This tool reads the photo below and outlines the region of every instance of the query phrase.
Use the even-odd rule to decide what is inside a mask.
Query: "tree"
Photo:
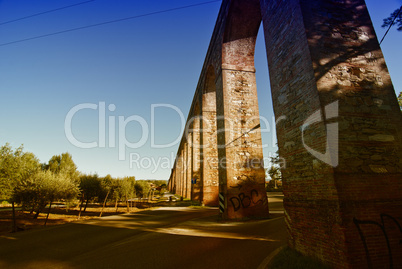
[[[9,199],[12,195],[13,189],[25,178],[30,176],[35,173],[39,170],[41,166],[37,157],[33,153],[27,152],[23,152],[23,147],[21,146],[14,150],[8,143],[0,148],[0,199],[5,200]]]
[[[402,112],[402,92],[400,92],[398,98],[398,102],[401,110]]]
[[[143,197],[147,195],[150,189],[150,183],[148,181],[144,180],[139,180],[137,181],[136,181],[134,186],[136,195],[136,197]]]
[[[278,181],[282,181],[282,177],[281,168],[286,168],[286,163],[283,158],[279,157],[279,152],[277,151],[274,156],[270,158],[272,166],[268,169],[266,169],[266,174],[268,174],[271,179],[266,189],[271,188],[277,189],[278,187]]]
[[[115,204],[116,212],[118,208],[118,201],[122,200],[126,202],[127,208],[128,213],[129,211],[129,206],[128,199],[133,197],[136,192],[135,193],[136,190],[135,185],[136,187],[135,177],[126,177],[124,178],[115,180],[115,183],[113,196],[116,202]]]
[[[70,153],[64,153],[60,155],[55,155],[50,159],[48,164],[46,166],[45,164],[45,169],[50,171],[56,174],[64,173],[74,181],[79,181],[79,174],[77,170],[77,167],[74,162]]]
[[[108,198],[112,191],[113,193],[114,189],[113,179],[109,173],[108,175],[101,179],[101,186],[104,193],[106,190],[106,193],[101,211],[99,217],[102,217],[103,211],[106,205],[107,201]],[[100,197],[99,196],[98,200],[101,201]]]
[[[268,173],[272,180],[281,180],[281,172],[279,167],[275,166],[271,166],[269,170],[268,169]]]
[[[82,193],[80,211],[85,200],[86,202],[84,212],[86,211],[89,201],[94,200],[94,199],[99,197],[99,196],[102,191],[101,180],[97,174],[91,175],[85,175],[85,174],[80,176],[80,180],[79,187]]]
[[[0,148],[0,200],[7,200],[12,203],[13,223],[13,232],[17,232],[17,227],[15,211],[15,201],[12,197],[16,187],[20,184],[22,180],[30,176],[35,173],[40,169],[40,165],[39,161],[34,154],[30,153],[23,153],[23,146],[21,146],[14,151],[8,143]]]
[[[281,172],[279,167],[275,166],[271,166],[269,170],[268,169],[268,173],[271,178],[271,180],[274,184],[274,189],[277,189],[277,182],[279,179],[280,181],[282,177]]]
[[[23,154],[23,147],[21,146],[14,151],[8,143],[0,148],[0,200],[7,200],[11,197],[14,186],[17,185],[17,181],[21,178],[22,172],[21,162],[21,158]]]
[[[19,184],[14,189],[12,198],[15,202],[23,204],[25,206],[32,206],[36,211],[34,218],[37,218],[42,211],[43,211],[47,204],[49,204],[49,211],[54,201],[63,199],[70,200],[74,198],[78,195],[79,191],[77,184],[64,174],[55,174],[48,170],[46,171],[39,170],[33,174],[21,180]]]
[[[395,24],[398,26],[397,30],[400,31],[402,31],[402,5],[401,7],[397,9],[388,17],[383,20],[383,24],[382,26],[383,28],[390,27]]]

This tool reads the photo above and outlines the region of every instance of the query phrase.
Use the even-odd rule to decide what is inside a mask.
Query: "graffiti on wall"
[[[356,226],[365,249],[367,263],[370,269],[374,267],[371,259],[371,255],[369,250],[367,242],[367,238],[364,232],[363,233],[362,225],[373,225],[379,228],[381,231],[387,246],[389,262],[389,268],[394,268],[394,263],[392,250],[390,242],[390,238],[385,223],[385,219],[392,221],[398,228],[401,234],[401,239],[400,237],[399,243],[402,247],[402,228],[399,222],[393,217],[387,214],[381,214],[381,223],[376,221],[368,220],[359,220],[355,218],[353,220]],[[402,255],[400,252],[399,255]]]
[[[233,207],[235,212],[242,208],[246,209],[253,205],[262,204],[263,202],[263,197],[259,195],[258,191],[256,189],[252,189],[250,193],[246,194],[245,193],[241,193],[237,196],[232,197],[229,199]]]
[[[262,194],[255,188],[256,184],[256,178],[245,175],[241,175],[237,177],[237,185],[230,187],[233,189],[237,189],[240,193],[228,199],[229,200],[235,212],[241,209],[246,209],[252,206],[258,205],[264,203],[264,197],[266,200],[266,196]]]

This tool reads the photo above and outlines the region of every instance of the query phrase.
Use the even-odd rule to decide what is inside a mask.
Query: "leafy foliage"
[[[79,178],[79,174],[77,170],[77,167],[74,162],[70,153],[64,153],[60,155],[55,155],[50,159],[48,164],[46,166],[45,164],[45,169],[49,170],[54,173],[56,174],[60,174],[61,173],[65,174],[73,180],[78,182]]]
[[[391,15],[383,20],[383,24],[382,27],[388,27],[392,24],[394,23],[395,24],[398,26],[397,30],[400,31],[402,31],[402,5],[400,8],[395,10]]]
[[[150,182],[145,180],[138,180],[135,184],[135,188],[136,196],[139,197],[146,197],[149,192],[150,188]]]
[[[158,186],[166,186],[166,180],[142,180],[136,181],[135,176],[120,178],[113,178],[110,174],[104,177],[100,177],[96,174],[88,175],[79,173],[70,153],[64,153],[60,155],[55,155],[46,163],[41,164],[37,157],[33,154],[29,152],[24,152],[22,146],[14,150],[9,144],[0,147],[0,200],[5,200],[11,202],[20,204],[25,208],[31,208],[32,212],[36,210],[35,218],[47,205],[57,201],[63,200],[69,202],[80,198],[82,204],[86,201],[85,209],[89,202],[96,202],[103,203],[104,207],[108,201],[115,201],[117,206],[118,201],[126,201],[127,206],[129,199],[136,197],[143,197],[147,196],[152,188],[154,189]]]
[[[24,206],[29,206],[36,209],[37,215],[41,212],[48,203],[52,203],[54,201],[63,199],[68,200],[76,198],[79,192],[77,184],[64,174],[55,174],[48,170],[46,171],[39,170],[33,174],[23,179],[19,183],[14,189],[12,199],[16,202],[21,204]]]
[[[278,151],[277,151],[275,155],[276,156],[271,157],[271,162],[272,164],[270,168],[266,170],[266,174],[268,174],[271,179],[267,185],[266,187],[267,191],[275,191],[282,186],[281,179],[282,181],[282,175],[281,168],[285,168],[285,164],[284,159],[280,158]]]
[[[21,146],[14,150],[8,143],[0,148],[0,199],[5,200],[10,199],[12,195],[14,188],[24,179],[30,176],[35,173],[40,169],[40,165],[39,161],[34,154],[30,153],[23,153],[23,147]]]
[[[401,110],[402,112],[402,92],[400,92],[398,98],[398,102]]]
[[[136,193],[135,184],[136,186],[135,178],[133,177],[126,177],[122,179],[116,179],[114,185],[114,194],[113,196],[115,200],[126,200],[133,197]]]
[[[84,174],[80,176],[79,190],[80,189],[82,193],[82,204],[86,199],[86,203],[84,211],[85,211],[89,201],[94,200],[99,197],[100,193],[101,195],[102,189],[101,180],[97,174],[91,175],[86,175]]]
[[[272,180],[281,180],[282,175],[281,174],[280,168],[276,166],[271,166],[268,171],[268,173]]]

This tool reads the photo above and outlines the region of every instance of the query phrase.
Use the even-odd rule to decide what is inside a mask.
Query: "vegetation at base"
[[[96,174],[85,174],[79,172],[72,158],[71,154],[67,153],[53,156],[48,163],[40,163],[39,159],[32,153],[24,151],[22,145],[15,150],[8,143],[0,147],[0,200],[1,204],[12,204],[13,212],[13,231],[17,231],[17,226],[15,216],[16,205],[21,206],[22,210],[29,210],[35,219],[48,207],[46,222],[52,207],[55,202],[61,202],[66,205],[76,203],[80,204],[80,215],[83,208],[84,213],[89,203],[97,203],[104,208],[108,202],[114,202],[117,211],[118,203],[122,201],[126,204],[128,211],[130,199],[137,198],[152,197],[156,192],[163,193],[166,189],[166,181],[158,180],[149,181],[143,180],[136,181],[135,176],[120,178],[112,178],[111,174],[101,178]],[[102,215],[103,209],[99,215]]]
[[[268,170],[268,168],[264,169],[267,176],[268,174],[271,180],[267,183],[266,184],[266,191],[269,192],[282,192],[282,175],[281,168],[285,167],[285,161],[279,156],[279,152],[277,151],[275,155],[269,159],[271,159],[271,166]]]
[[[315,259],[310,257],[307,257],[296,251],[288,247],[286,247],[276,255],[266,268],[271,269],[303,269],[307,268],[312,269],[330,269],[330,267]]]

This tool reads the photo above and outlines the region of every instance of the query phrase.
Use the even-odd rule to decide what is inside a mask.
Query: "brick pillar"
[[[183,192],[182,196],[186,198],[187,198],[187,191],[189,186],[188,181],[188,176],[187,172],[188,168],[188,160],[187,143],[184,143],[183,146],[183,183]]]
[[[203,187],[203,204],[210,206],[218,206],[219,177],[218,170],[217,134],[216,131],[216,101],[215,78],[213,69],[209,69],[209,73],[206,80],[202,98],[202,159],[202,167],[203,171],[202,175]]]
[[[276,118],[282,118],[277,127],[279,153],[286,161],[286,167],[283,171],[286,219],[290,236],[290,245],[305,254],[316,257],[337,268],[398,268],[402,266],[402,232],[401,228],[402,220],[402,118],[391,81],[369,16],[363,0],[336,1],[300,0],[261,0],[274,109]]]
[[[176,194],[176,184],[177,180],[176,173],[176,162],[175,165],[172,171],[172,181],[170,185],[170,189],[169,192],[174,194],[175,192]]]
[[[196,184],[192,184],[192,193],[191,200],[196,201],[201,201],[202,197],[202,185],[200,169],[201,169],[201,162],[200,139],[200,118],[199,116],[195,116],[193,119],[192,138],[192,158],[192,178],[196,180]],[[199,112],[196,112],[196,115],[198,115]]]
[[[183,143],[182,150],[182,169],[181,173],[182,173],[181,177],[182,183],[181,196],[185,197],[186,190],[187,184],[186,180],[187,176],[186,169],[186,152],[184,144]]]
[[[181,196],[183,196],[184,180],[183,176],[184,174],[184,158],[183,151],[184,150],[180,149],[179,166],[179,193],[177,193]]]
[[[172,167],[170,177],[168,181],[167,188],[168,191],[171,192],[171,188],[173,179],[173,173],[174,169]]]
[[[232,13],[227,18],[222,51],[222,65],[217,92],[218,137],[220,170],[220,193],[224,199],[225,212],[221,215],[227,219],[266,218],[269,214],[267,197],[265,187],[265,173],[264,169],[258,105],[254,63],[254,49],[259,26],[261,22],[261,15],[259,1],[233,1],[231,9]]]
[[[191,184],[192,174],[192,133],[188,133],[187,139],[188,143],[186,143],[187,158],[186,163],[186,171],[187,181],[186,198],[187,198],[191,199],[192,183]]]
[[[222,173],[226,173],[225,180],[221,186],[221,190],[226,198],[226,209],[223,215],[224,218],[232,219],[257,218],[268,217],[268,204],[265,187],[265,173],[263,163],[262,147],[256,86],[254,70],[226,69],[222,69],[223,90],[223,98],[218,98],[218,107],[223,108],[218,110],[218,117],[225,117],[220,121],[219,131],[225,129],[225,133],[219,133],[219,135],[224,135],[224,144],[219,144],[220,160],[226,161],[222,163],[227,169],[221,169]]]

